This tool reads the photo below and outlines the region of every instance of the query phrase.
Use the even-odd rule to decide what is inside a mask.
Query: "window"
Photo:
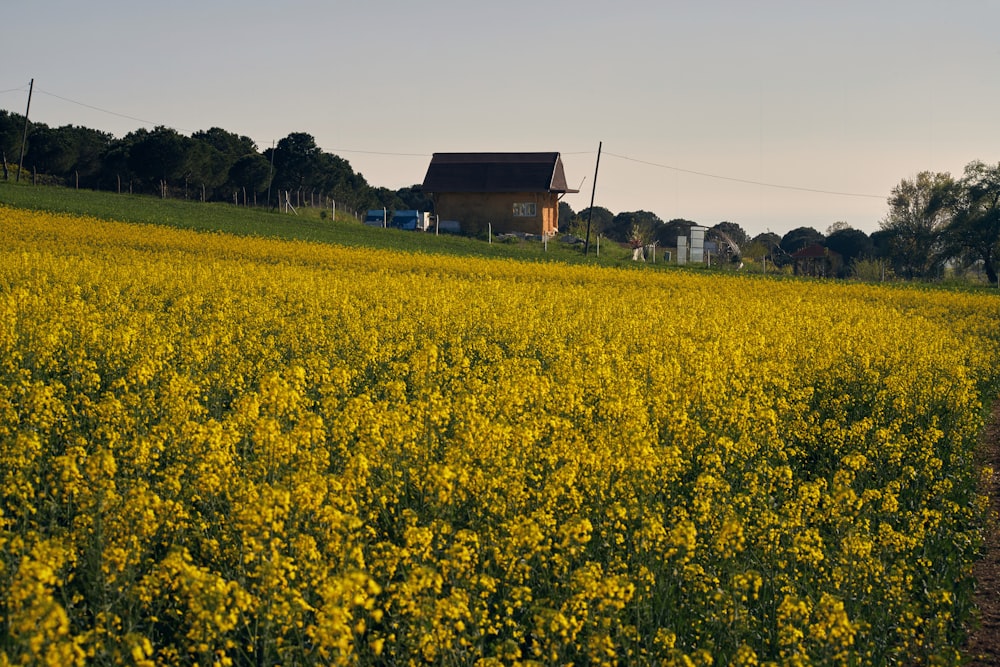
[[[534,217],[537,215],[536,210],[536,203],[532,202],[526,203],[513,203],[513,217]]]

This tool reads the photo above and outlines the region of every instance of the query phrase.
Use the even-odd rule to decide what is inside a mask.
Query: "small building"
[[[537,153],[434,153],[422,185],[422,191],[432,197],[435,214],[442,220],[458,221],[464,233],[477,234],[491,226],[494,233],[518,232],[551,236],[559,230],[559,200],[564,194],[579,192],[568,187],[559,152]]]
[[[794,271],[796,275],[819,277],[832,277],[836,276],[842,262],[839,254],[819,244],[812,244],[794,252],[791,256],[794,261]]]

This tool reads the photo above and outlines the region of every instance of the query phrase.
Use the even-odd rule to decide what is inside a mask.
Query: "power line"
[[[431,154],[417,153],[388,152],[364,150],[359,150],[336,148],[330,148],[329,152],[346,153],[354,153],[375,155],[390,156],[415,157],[431,157]]]
[[[104,113],[154,126],[159,125],[159,123],[128,115],[119,113],[85,103],[58,95],[44,90],[39,90],[41,93],[61,100],[67,102]],[[174,128],[188,131],[185,128]]]
[[[779,189],[791,190],[840,196],[867,198],[884,199],[884,195],[877,195],[862,193],[853,193],[770,183],[708,173],[638,159],[605,151],[605,154],[621,159],[664,169],[710,178]]]
[[[604,154],[623,160],[667,170],[695,175],[707,178],[736,182],[770,188],[840,196],[877,199],[884,199],[883,195],[847,192],[772,183],[710,173],[635,158],[604,150]],[[73,104],[111,115],[154,126],[163,124],[113,111],[68,98],[48,91],[37,89],[42,94]],[[418,153],[336,148],[326,149],[333,153],[346,153],[398,157],[414,157],[429,158],[432,154]],[[562,152],[563,155],[577,155],[592,154],[593,151]],[[0,93],[23,92],[24,88],[20,87],[1,91]],[[173,128],[187,132],[193,132],[185,128]]]

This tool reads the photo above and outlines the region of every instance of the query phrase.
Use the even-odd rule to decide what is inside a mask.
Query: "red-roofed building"
[[[791,256],[795,262],[794,269],[796,275],[801,275],[819,277],[835,276],[842,260],[839,254],[819,244],[812,244],[794,252]]]

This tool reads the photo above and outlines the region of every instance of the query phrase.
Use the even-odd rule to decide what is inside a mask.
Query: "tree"
[[[890,210],[886,217],[880,224],[882,230],[890,233],[889,244],[889,254],[897,273],[910,279],[932,276],[944,260],[942,232],[951,219],[952,208],[958,193],[957,184],[949,173],[932,173],[924,170],[913,179],[903,179],[892,191],[888,199]]]
[[[71,171],[75,158],[75,152],[70,144],[70,138],[58,129],[53,129],[42,123],[37,123],[33,125],[25,156],[25,164],[29,165],[40,173],[57,176],[62,176]]]
[[[420,184],[414,184],[414,185],[402,188],[396,191],[397,196],[403,203],[405,208],[410,210],[429,211],[433,209],[431,197],[424,193]]]
[[[689,220],[679,218],[675,218],[658,227],[655,231],[654,237],[661,247],[670,248],[676,248],[678,237],[684,236],[690,239],[690,232],[691,228],[699,224]]]
[[[980,161],[974,161],[966,166],[960,189],[953,203],[954,216],[950,224],[945,228],[943,236],[946,249],[950,255],[964,253],[971,259],[982,262],[990,285],[997,284],[997,261],[1000,256],[1000,164],[988,165]]]
[[[850,225],[845,221],[837,221],[828,226],[825,232],[825,236],[828,237],[839,231],[851,229]]]
[[[576,215],[570,205],[564,201],[560,201],[558,205],[558,217],[560,229],[565,231],[576,225]]]
[[[147,189],[151,190],[161,182],[175,182],[183,178],[186,171],[191,140],[172,129],[162,126],[158,126],[151,131],[142,129],[129,134],[126,138],[131,138],[127,161],[129,169],[146,182]]]
[[[0,110],[0,152],[7,162],[16,162],[20,152],[20,147],[23,135],[24,120],[24,116],[11,112]]]
[[[801,227],[790,230],[782,237],[779,245],[782,251],[790,256],[802,249],[817,244],[823,245],[825,239],[824,235],[815,229],[810,227]]]
[[[279,190],[286,190],[295,191],[307,186],[315,174],[319,171],[318,162],[321,151],[312,136],[306,133],[299,132],[290,134],[286,137],[278,141],[273,157],[273,162],[275,171],[274,184]]]
[[[780,247],[781,237],[772,232],[764,232],[752,238],[743,250],[743,256],[752,259],[756,261],[767,260],[774,262],[775,255],[780,254]]]
[[[726,221],[718,223],[711,228],[723,234],[729,238],[727,242],[731,242],[741,247],[749,242],[749,237],[745,230],[737,223]]]
[[[59,177],[75,183],[76,175],[85,183],[95,183],[101,168],[100,157],[112,140],[110,135],[85,128],[68,125],[57,128],[50,128],[44,124],[34,124],[24,162],[41,173]]]
[[[235,134],[217,127],[213,127],[208,130],[195,132],[190,136],[194,140],[207,144],[233,161],[248,154],[258,153],[256,143],[248,137]]]
[[[305,187],[334,198],[339,204],[351,209],[363,209],[375,207],[379,200],[375,195],[375,191],[367,182],[361,174],[354,171],[348,161],[336,155],[320,151],[313,161],[314,173],[304,181]],[[403,201],[393,191],[393,199],[399,201],[396,207],[410,207]]]
[[[613,240],[621,242],[631,242],[635,237],[649,240],[655,238],[655,231],[665,223],[653,213],[641,210],[632,212],[622,212],[615,216],[608,227],[604,229],[604,233]]]
[[[718,245],[720,256],[727,258],[731,261],[736,261],[742,256],[744,247],[748,245],[749,237],[738,223],[723,221],[710,228],[709,235]]]
[[[115,139],[111,134],[80,126],[67,126],[61,129],[71,135],[75,153],[75,161],[73,166],[74,176],[79,175],[80,185],[84,187],[98,187],[100,183],[100,177],[103,167],[103,156]]]
[[[826,247],[840,255],[843,261],[841,277],[846,276],[855,261],[860,259],[872,257],[874,247],[871,240],[863,231],[847,227],[840,227],[831,233],[826,239],[825,243]]]
[[[232,159],[209,143],[201,140],[192,138],[190,142],[184,173],[185,189],[184,197],[188,198],[188,191],[190,184],[204,191],[206,199],[222,199],[231,202],[233,188],[224,188],[232,165]]]
[[[372,189],[375,199],[375,206],[368,206],[365,208],[385,208],[390,211],[408,209],[407,205],[398,195],[396,191],[383,187],[378,187]]]
[[[609,210],[600,206],[595,206],[592,208],[586,208],[581,210],[576,216],[580,222],[581,230],[586,235],[588,220],[590,225],[590,232],[593,238],[604,233],[606,229],[610,227],[615,215]]]
[[[230,168],[228,173],[227,184],[234,189],[246,188],[247,192],[258,193],[264,193],[270,184],[271,170],[269,161],[258,153],[250,153],[236,160]]]

